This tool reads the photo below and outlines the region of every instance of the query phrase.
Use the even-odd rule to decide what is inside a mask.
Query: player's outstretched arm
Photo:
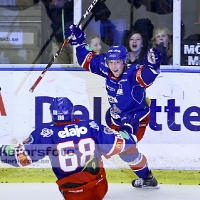
[[[84,68],[89,71],[89,67],[88,67],[91,60],[94,55],[95,57],[96,53],[88,46],[90,45],[85,44],[86,36],[86,35],[80,28],[73,24],[72,25],[71,24],[67,30],[66,28],[65,35],[67,38],[72,36],[72,37],[69,42],[72,44],[70,45],[77,45],[76,50],[76,54],[79,65],[83,67]]]
[[[144,60],[144,65],[138,69],[137,73],[136,74],[136,79],[139,84],[143,87],[147,88],[151,86],[155,80],[156,78],[160,73],[160,66],[162,62],[162,57],[160,52],[155,48],[151,48],[153,49],[150,49],[146,56],[146,57]]]
[[[51,134],[51,132],[46,133],[48,129],[43,129],[41,128],[34,131],[22,142],[17,144],[7,145],[0,145],[0,161],[16,167],[23,167],[31,164],[38,161],[39,160],[43,159],[46,155],[51,143],[49,141],[48,144],[43,144],[43,135],[46,134]]]

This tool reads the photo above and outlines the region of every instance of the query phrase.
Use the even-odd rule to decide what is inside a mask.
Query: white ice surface
[[[123,200],[121,199],[130,200],[200,200],[200,186],[196,186],[174,185],[160,185],[160,189],[137,189],[133,188],[130,184],[109,184],[109,190],[104,200]],[[52,183],[20,183],[22,184],[14,183],[0,183],[0,200],[63,200],[61,195],[57,188],[57,185]]]

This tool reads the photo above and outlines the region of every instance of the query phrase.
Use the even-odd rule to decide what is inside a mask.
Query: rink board
[[[42,71],[34,71],[30,73],[26,71],[1,71],[0,76],[1,97],[0,100],[0,138],[1,144],[5,144],[20,142],[25,139],[32,130],[44,123],[49,123],[51,120],[49,113],[49,103],[52,97],[61,96],[66,96],[71,99],[75,106],[79,109],[75,114],[83,119],[93,118],[105,124],[105,113],[109,107],[105,90],[105,82],[103,78],[85,71],[49,71],[38,85],[32,94],[28,91]],[[148,159],[149,165],[152,169],[182,169],[195,170],[199,169],[200,135],[200,107],[199,89],[200,81],[198,73],[162,73],[151,87],[147,89],[147,96],[152,99],[153,120],[146,132],[145,136],[139,145],[140,151],[144,153]],[[126,168],[123,163],[118,162],[118,158],[113,158],[113,161],[105,161],[106,168]],[[30,167],[49,167],[49,163],[42,163],[38,162]]]

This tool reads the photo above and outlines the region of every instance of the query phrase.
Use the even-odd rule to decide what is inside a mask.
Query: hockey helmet
[[[74,107],[72,103],[68,98],[64,97],[55,97],[57,98],[53,98],[53,100],[50,106],[50,112],[52,116],[52,120],[56,122],[69,121],[71,121],[73,116],[74,111]]]
[[[123,60],[126,65],[128,61],[128,52],[126,48],[122,45],[114,46],[114,45],[110,47],[107,52],[106,57],[106,62],[108,62],[108,60]]]

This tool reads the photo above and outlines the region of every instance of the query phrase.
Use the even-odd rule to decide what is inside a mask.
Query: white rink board
[[[156,122],[162,125],[162,130],[155,131],[148,127],[145,136],[139,145],[139,149],[145,154],[149,162],[149,166],[155,169],[199,169],[200,159],[199,161],[200,143],[200,131],[191,131],[187,129],[183,123],[183,116],[185,111],[192,106],[196,106],[198,111],[200,104],[200,91],[199,87],[200,83],[199,74],[191,73],[162,73],[151,87],[146,90],[149,98],[157,100],[157,104],[162,110],[156,114]],[[33,93],[29,93],[29,89],[41,73],[40,71],[28,73],[23,71],[1,71],[0,76],[0,86],[2,89],[1,94],[6,113],[6,116],[2,116],[2,107],[0,107],[0,144],[11,143],[15,141],[22,142],[35,127],[35,98],[41,96],[51,97],[62,96],[66,96],[71,99],[74,105],[84,105],[89,111],[90,118],[93,118],[93,111],[94,107],[93,102],[94,97],[101,97],[102,110],[101,115],[101,121],[105,125],[105,113],[109,106],[105,90],[104,79],[96,75],[83,71],[49,71],[38,85]],[[168,99],[175,99],[175,105],[180,107],[180,112],[175,114],[175,124],[180,124],[181,131],[173,131],[169,129],[167,122],[168,121],[164,106],[167,106]],[[43,122],[50,122],[51,120],[48,108],[49,104],[44,104],[43,109]],[[122,167],[123,164],[115,164],[115,161],[111,162],[106,162],[106,167],[110,168],[115,167]],[[196,126],[200,126],[200,121],[191,122]],[[20,89],[17,89],[24,79],[26,80]],[[198,117],[198,112],[190,114]],[[35,167],[40,167],[40,164],[32,166]]]

